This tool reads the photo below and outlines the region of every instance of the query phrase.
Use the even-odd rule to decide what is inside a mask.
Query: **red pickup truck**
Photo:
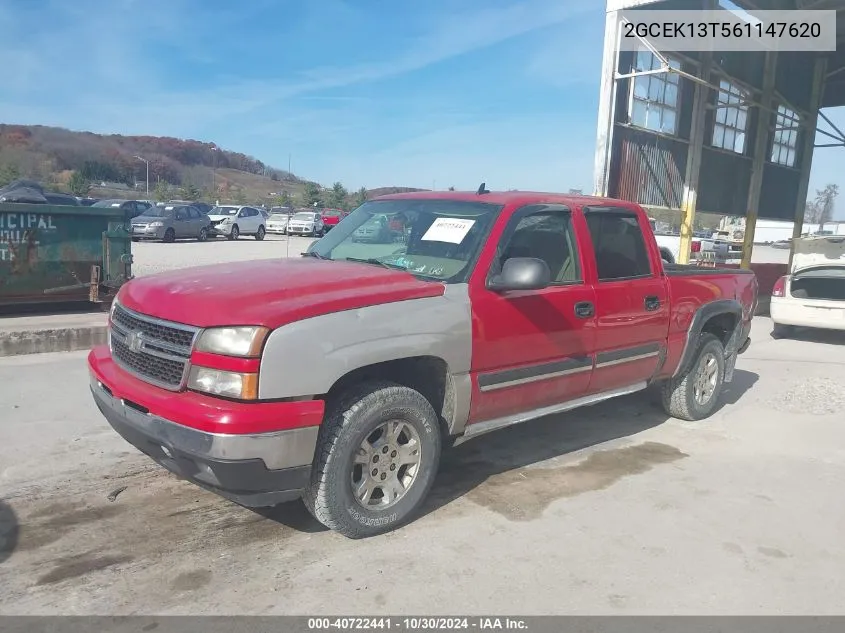
[[[669,415],[686,420],[706,419],[715,409],[724,383],[731,381],[737,355],[747,349],[758,284],[751,272],[663,264],[645,212],[636,204],[610,199],[521,192],[424,192],[390,195],[366,202],[299,258],[230,263],[168,272],[131,280],[121,288],[110,311],[110,342],[89,354],[92,393],[101,412],[120,435],[170,471],[247,507],[269,506],[300,497],[320,522],[353,539],[391,530],[410,518],[428,493],[437,471],[442,447],[464,438],[655,386]],[[378,214],[392,218],[400,213],[407,229],[403,239],[387,243],[364,243],[351,239],[356,229]]]

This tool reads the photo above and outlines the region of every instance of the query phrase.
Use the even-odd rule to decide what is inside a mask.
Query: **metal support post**
[[[765,56],[761,99],[762,107],[757,109],[757,117],[756,134],[747,204],[743,245],[741,263],[741,268],[749,269],[751,263],[758,210],[769,138],[771,127],[770,122],[771,114],[767,108],[771,108],[775,85],[777,62],[777,51],[766,51]]]
[[[619,21],[618,12],[609,8],[606,14],[605,33],[598,116],[597,140],[594,167],[594,195],[607,197],[609,186],[610,158],[612,151],[613,136],[615,124],[615,104],[617,92],[617,83],[615,76],[618,69],[618,55]]]
[[[681,212],[680,243],[678,257],[678,263],[685,264],[689,263],[692,237],[696,207],[697,193],[704,139],[706,111],[706,107],[710,89],[708,85],[712,60],[712,52],[705,52],[702,56],[700,71],[702,82],[696,82],[694,96],[690,137],[684,183],[683,198],[681,204]]]
[[[788,265],[791,270],[795,247],[794,240],[802,235],[811,168],[814,150],[816,132],[819,114],[828,121],[827,117],[819,111],[822,97],[827,64],[825,58],[819,57],[815,64],[810,103],[810,115],[804,133],[800,155],[801,165],[800,177],[794,218],[793,237],[791,244]],[[831,124],[835,130],[841,133],[839,129]]]

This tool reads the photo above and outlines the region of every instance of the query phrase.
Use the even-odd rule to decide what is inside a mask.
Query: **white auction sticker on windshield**
[[[420,240],[427,241],[435,241],[460,244],[476,221],[470,220],[450,218],[438,218],[429,228]]]

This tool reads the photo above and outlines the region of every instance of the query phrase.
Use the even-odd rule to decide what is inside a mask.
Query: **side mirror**
[[[532,258],[516,257],[507,259],[504,263],[501,273],[488,280],[487,288],[495,292],[526,290],[537,290],[547,287],[551,282],[551,275],[550,270],[546,262],[540,259]]]

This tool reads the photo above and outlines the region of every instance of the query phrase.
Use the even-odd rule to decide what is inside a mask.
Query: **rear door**
[[[549,264],[553,282],[549,287],[537,291],[495,292],[487,289],[484,282],[470,284],[473,318],[473,393],[469,424],[527,412],[579,397],[587,391],[592,371],[595,321],[593,287],[586,281],[573,218],[577,219],[567,206],[556,204],[532,204],[517,210],[509,220],[485,279],[499,272],[504,261],[511,257],[536,257]]]
[[[196,207],[190,206],[188,210],[192,232],[192,236],[198,236],[201,230],[206,224],[202,214]]]
[[[648,227],[641,222],[641,216],[634,211],[623,207],[584,207],[584,214],[595,254],[595,278],[593,282],[596,302],[596,358],[589,393],[597,393],[632,386],[649,379],[656,373],[664,355],[669,323],[668,286],[660,263],[649,250],[645,236]]]

